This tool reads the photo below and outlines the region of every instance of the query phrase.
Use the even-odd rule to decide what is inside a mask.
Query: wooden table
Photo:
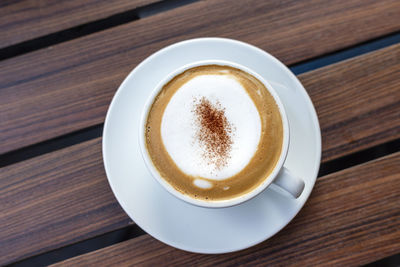
[[[400,13],[400,0],[289,1],[223,0],[190,1],[128,0],[4,1],[0,4],[0,265],[12,263],[27,266],[55,263],[66,266],[83,265],[217,265],[362,265],[390,257],[400,252]],[[184,252],[163,244],[141,231],[122,210],[112,194],[103,169],[101,149],[101,133],[106,112],[113,95],[124,78],[138,63],[162,47],[182,40],[206,36],[217,36],[238,39],[255,45],[271,53],[294,70],[310,95],[318,113],[322,132],[323,146],[321,170],[312,194],[304,207],[292,222],[274,237],[254,247],[239,252],[220,255],[203,255]]]

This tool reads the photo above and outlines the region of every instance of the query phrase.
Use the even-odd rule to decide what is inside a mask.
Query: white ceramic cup
[[[156,87],[150,95],[144,106],[140,121],[139,134],[139,143],[141,151],[145,164],[152,175],[166,190],[176,197],[191,204],[208,208],[217,208],[228,207],[240,204],[251,199],[263,191],[273,183],[287,192],[296,199],[301,195],[305,185],[303,180],[292,175],[289,170],[283,167],[287,154],[289,146],[289,124],[284,107],[278,95],[270,84],[258,74],[248,68],[238,64],[231,62],[219,60],[206,60],[204,61],[199,61],[188,64],[174,71],[165,77]],[[261,184],[251,191],[242,195],[230,199],[213,201],[207,201],[193,198],[178,191],[174,188],[164,179],[161,176],[154,165],[146,148],[145,139],[146,122],[149,111],[155,99],[165,84],[171,80],[176,76],[190,68],[197,67],[204,65],[217,65],[234,67],[252,75],[262,82],[273,97],[279,109],[283,125],[283,138],[281,154],[277,163],[274,169],[265,179]]]

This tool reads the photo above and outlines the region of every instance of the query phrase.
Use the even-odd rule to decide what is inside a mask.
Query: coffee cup
[[[218,208],[234,206],[249,200],[261,193],[273,183],[297,199],[305,187],[302,179],[293,175],[284,166],[289,146],[289,124],[284,107],[278,95],[270,84],[258,74],[252,70],[236,63],[218,60],[205,60],[191,63],[179,68],[168,75],[154,88],[144,106],[139,126],[139,144],[144,162],[154,179],[172,195],[190,204],[208,208]]]

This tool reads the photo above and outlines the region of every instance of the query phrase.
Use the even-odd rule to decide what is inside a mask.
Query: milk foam
[[[200,177],[212,180],[222,180],[233,176],[241,171],[250,161],[257,149],[261,133],[261,122],[259,113],[254,103],[240,82],[230,75],[198,75],[187,82],[180,88],[175,93],[170,100],[164,112],[161,124],[161,134],[162,140],[167,151],[175,163],[185,174],[200,178],[193,183],[198,187],[207,188],[212,186]],[[235,129],[234,133],[231,137],[232,143],[232,147],[227,163],[222,167],[217,169],[203,157],[204,149],[196,139],[196,131],[195,114],[192,112],[195,105],[194,99],[200,99],[204,97],[212,103],[219,103],[225,110],[225,116],[230,123]]]

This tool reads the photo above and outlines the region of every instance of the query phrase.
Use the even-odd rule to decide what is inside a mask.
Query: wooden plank
[[[48,154],[4,168],[0,171],[0,205],[1,209],[0,218],[0,266],[24,257],[28,257],[45,251],[104,233],[132,223],[119,206],[109,188],[103,168],[101,157],[101,138],[87,142]]]
[[[36,158],[3,168],[0,174],[0,206],[5,208],[6,213],[0,213],[0,239],[2,250],[0,250],[0,265],[75,242],[126,226],[131,223],[115,201],[104,174],[100,149],[100,138],[86,142]],[[342,155],[358,150],[357,145],[365,148],[398,136],[400,132],[394,133],[392,129],[400,129],[400,116],[382,118],[381,105],[393,106],[391,112],[399,114],[395,107],[399,100],[398,75],[399,62],[398,58],[400,45],[395,45],[390,47],[308,73],[300,75],[300,79],[311,88],[311,95],[320,118],[323,136],[323,162],[336,157],[334,153]],[[346,135],[339,139],[337,150],[325,136],[333,136],[332,131],[336,132],[338,127],[344,131],[354,128],[354,136],[359,139],[348,139]],[[326,102],[327,92],[334,92],[334,102]],[[346,111],[342,113],[330,112],[326,105]],[[370,128],[376,129],[367,136],[359,132]],[[38,185],[43,181],[49,181],[48,190]],[[352,102],[358,113],[350,112]],[[343,69],[353,75],[343,75]],[[378,96],[370,97],[376,91],[380,92]],[[349,149],[339,149],[348,143]],[[364,118],[369,114],[375,115],[366,119]],[[357,140],[368,140],[368,144]],[[46,196],[48,192],[52,192],[51,197]],[[356,95],[356,90],[364,93]],[[391,133],[391,137],[384,134]],[[394,86],[389,82],[393,80]],[[331,127],[332,124],[340,126]],[[70,184],[70,180],[75,182]]]
[[[322,68],[300,75],[300,79],[309,93],[318,113],[322,133],[323,161],[331,160],[376,145],[400,138],[400,43],[384,49]]]
[[[400,30],[400,2],[395,0],[376,1],[370,0],[363,1],[351,0],[337,2],[325,0],[246,1],[211,0],[198,2],[104,31],[0,62],[0,124],[2,128],[0,135],[0,154],[103,122],[107,108],[115,91],[128,72],[147,56],[166,45],[189,38],[205,36],[218,36],[239,39],[256,45],[270,52],[287,64],[294,63],[396,31]]]
[[[113,1],[101,0],[87,0],[83,1],[77,0],[63,0],[59,1],[43,0],[39,1],[31,0],[23,0],[21,1],[2,1],[0,4],[0,48],[2,48],[59,31],[63,30],[86,23],[105,18],[113,15],[155,2],[161,0],[117,0]]]
[[[259,266],[286,266],[290,265],[303,266],[324,266],[328,265],[343,266],[359,266],[400,252],[400,184],[400,152],[381,159],[328,175],[319,179],[310,198],[301,212],[288,226],[273,238],[257,246],[240,252],[217,255],[206,255],[184,252],[166,245],[146,235],[64,261],[53,266],[136,266],[140,265],[151,266],[230,266],[234,265]]]

